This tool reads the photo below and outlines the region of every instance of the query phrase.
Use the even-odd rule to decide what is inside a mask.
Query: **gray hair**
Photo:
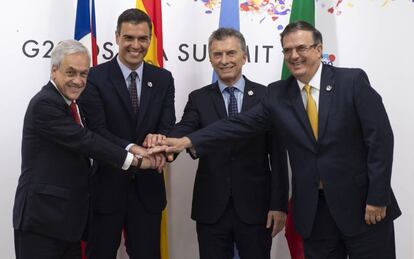
[[[241,49],[245,54],[247,52],[247,48],[245,39],[242,33],[235,29],[231,28],[227,28],[221,27],[213,32],[210,36],[208,40],[208,49],[210,54],[210,49],[213,42],[214,41],[221,41],[226,39],[230,37],[234,37],[238,39],[240,43]]]
[[[51,55],[51,68],[59,68],[63,59],[65,56],[78,53],[85,54],[88,56],[88,60],[90,60],[90,55],[88,49],[81,43],[75,40],[64,40],[60,42],[52,52]]]

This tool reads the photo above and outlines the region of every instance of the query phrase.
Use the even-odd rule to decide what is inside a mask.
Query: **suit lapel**
[[[220,91],[217,80],[215,83],[211,85],[210,92],[211,103],[212,103],[214,107],[219,118],[220,119],[226,118],[227,116],[225,105],[222,94]]]
[[[241,111],[243,112],[248,110],[255,105],[258,102],[257,98],[258,99],[257,95],[255,93],[255,88],[251,81],[250,81],[245,77],[244,76],[245,82],[245,87],[243,95],[243,102]]]
[[[326,129],[327,119],[328,119],[333,96],[335,92],[334,83],[334,77],[333,73],[329,67],[324,65],[322,69],[322,72],[320,88],[319,102],[318,117],[318,139],[320,140],[322,139]]]
[[[299,119],[299,120],[308,136],[312,141],[312,142],[316,144],[316,140],[313,134],[313,133],[304,105],[301,93],[298,85],[296,79],[292,78],[291,76],[290,84],[288,87],[289,95],[293,108]]]
[[[50,81],[49,81],[47,85],[44,86],[45,90],[49,91],[53,96],[56,100],[58,100],[65,109],[67,114],[70,118],[74,118],[73,117],[70,107],[62,95]],[[81,106],[77,102],[77,106],[79,110],[79,114],[83,127],[86,127],[86,122],[84,114]]]
[[[131,101],[127,86],[121,70],[117,62],[117,61],[116,57],[111,61],[112,63],[112,69],[110,69],[110,79],[118,94],[118,95],[122,102],[126,110],[127,110],[131,117],[133,117],[133,114]]]
[[[158,79],[157,81],[153,72],[153,69],[144,62],[143,73],[142,77],[141,92],[139,103],[139,111],[137,125],[140,125],[146,114],[150,103],[153,99],[153,95],[156,90],[158,86]]]
[[[67,104],[63,96],[55,86],[49,81],[47,85],[44,86],[44,90],[47,91],[49,96],[52,97],[61,103],[62,107],[65,107],[65,110],[68,116],[70,116],[72,119],[72,113],[70,107],[71,106]],[[82,114],[80,114],[82,122],[83,124],[84,122],[82,119]],[[78,104],[78,106],[80,112],[80,107]]]

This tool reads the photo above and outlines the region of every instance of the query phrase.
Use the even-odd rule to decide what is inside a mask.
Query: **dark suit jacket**
[[[222,139],[247,137],[254,132],[271,127],[277,132],[287,147],[293,175],[292,183],[293,193],[293,215],[296,228],[303,237],[307,237],[311,232],[318,201],[318,179],[323,179],[325,196],[331,213],[340,230],[346,235],[354,235],[365,231],[370,227],[364,222],[365,204],[387,206],[387,219],[394,219],[401,214],[390,185],[393,155],[393,134],[381,97],[370,85],[367,75],[362,70],[339,68],[323,65],[320,95],[319,99],[318,142],[314,137],[309,123],[296,79],[292,77],[271,84],[265,97],[261,103],[243,115],[220,123],[205,130],[189,135],[198,153],[204,154],[213,141],[217,144]]]
[[[84,108],[87,123],[89,128],[123,148],[132,142],[141,145],[147,133],[158,133],[165,134],[175,124],[174,91],[174,84],[171,72],[157,67],[144,63],[141,95],[139,112],[137,116],[133,115],[129,93],[116,57],[110,61],[91,68],[88,77],[87,86],[81,97],[80,102]],[[93,175],[92,183],[93,197],[93,209],[103,212],[112,212],[117,211],[121,202],[125,200],[126,191],[125,184],[128,178],[117,169],[103,165],[98,165],[97,173]],[[163,175],[153,170],[141,170],[136,175],[137,189],[146,209],[151,212],[160,213],[166,204],[165,189]]]
[[[231,195],[236,212],[244,222],[251,224],[265,224],[268,210],[287,211],[288,181],[286,151],[273,138],[273,146],[272,140],[267,133],[256,134],[252,134],[241,141],[234,142],[226,141],[217,146],[210,152],[200,156],[194,187],[192,210],[192,218],[197,221],[205,223],[215,223],[223,213]],[[194,91],[190,94],[182,119],[169,134],[171,136],[180,137],[207,126],[214,122],[227,117],[225,104],[217,82]],[[242,112],[249,109],[259,102],[266,92],[266,87],[250,81],[245,78],[245,87],[243,101]],[[272,173],[269,166],[270,161],[272,165]]]
[[[13,212],[13,224],[15,229],[34,232],[61,240],[72,241],[79,241],[85,227],[89,205],[88,181],[91,171],[89,157],[105,161],[113,166],[121,168],[127,155],[126,151],[77,124],[72,117],[69,107],[55,87],[49,82],[40,92],[33,97],[28,107],[24,120],[22,144],[22,160],[21,175],[18,184]]]

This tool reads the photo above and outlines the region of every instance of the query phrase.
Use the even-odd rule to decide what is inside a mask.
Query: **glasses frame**
[[[282,51],[283,55],[286,56],[291,56],[293,52],[293,50],[295,50],[297,54],[301,55],[305,55],[311,48],[313,48],[317,47],[320,43],[315,43],[313,44],[308,46],[304,45],[300,45],[293,48],[284,48]]]

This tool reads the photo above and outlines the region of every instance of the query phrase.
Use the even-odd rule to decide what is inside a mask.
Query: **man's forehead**
[[[90,64],[89,58],[86,54],[82,56],[84,57],[80,59],[79,60],[71,58],[71,55],[65,55],[61,63],[61,67],[67,70],[72,69],[70,70],[74,70],[82,72],[86,70],[89,70]]]
[[[137,28],[139,25],[140,29],[148,30],[149,32],[149,27],[147,22],[144,21],[142,22],[137,23],[133,22],[125,22],[121,23],[119,34],[123,34],[125,30],[127,30],[131,28]]]
[[[231,37],[227,37],[220,40],[213,40],[211,45],[215,47],[219,47],[236,48],[240,48],[241,46],[240,42],[237,38],[233,37],[229,36]]]
[[[288,43],[294,41],[294,43],[310,43],[307,41],[311,41],[313,40],[313,36],[311,32],[310,31],[298,30],[297,31],[291,32],[285,35],[283,38],[282,42],[284,43]]]

